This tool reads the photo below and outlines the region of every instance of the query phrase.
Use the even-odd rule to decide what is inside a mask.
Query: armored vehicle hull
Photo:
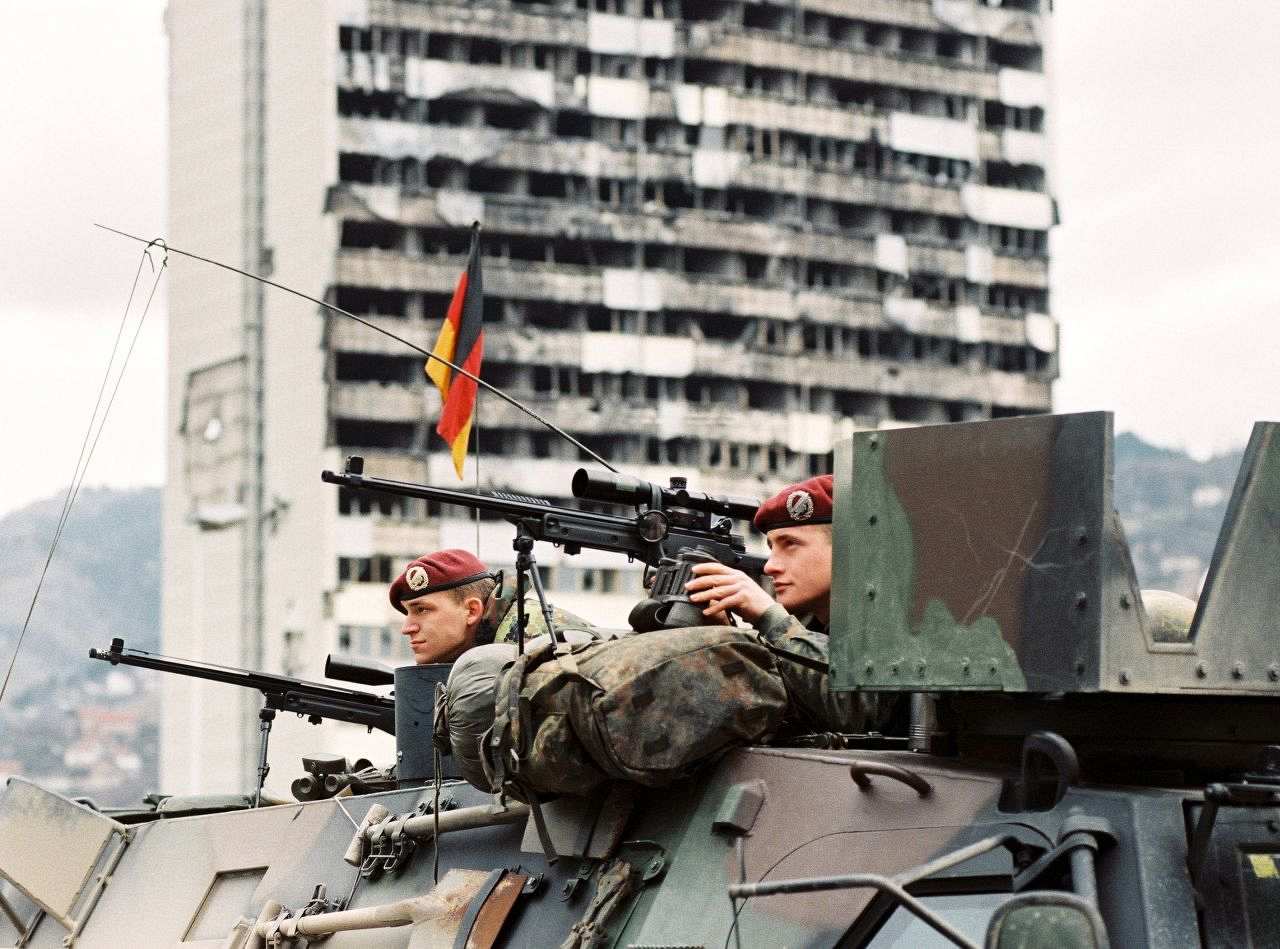
[[[1260,422],[1252,434],[1200,601],[1177,623],[1138,588],[1121,523],[1112,506],[1110,415],[1092,413],[862,434],[836,448],[829,684],[838,691],[869,691],[910,713],[905,734],[792,734],[767,746],[736,746],[666,788],[607,781],[588,794],[557,796],[496,777],[487,792],[420,768],[432,746],[427,711],[411,691],[430,667],[398,669],[396,714],[401,768],[399,790],[255,807],[253,797],[164,799],[144,810],[106,815],[13,778],[0,795],[0,946],[302,946],[326,938],[333,947],[834,947],[1280,946],[1280,641],[1280,425]],[[384,699],[258,676],[267,710],[306,711],[391,727]],[[517,778],[533,755],[545,774],[561,760],[535,742],[494,760]],[[526,724],[531,703],[513,680],[501,712]],[[646,694],[642,701],[683,708],[671,695]],[[563,642],[558,657],[572,666],[576,647]],[[100,657],[127,659],[121,643]]]
[[[1046,801],[1016,799],[1020,772],[905,752],[746,748],[729,755],[700,779],[614,807],[608,799],[546,806],[560,859],[548,865],[526,812],[514,803],[506,816],[490,796],[457,782],[443,786],[442,835],[434,848],[429,816],[401,838],[416,842],[375,875],[343,861],[359,825],[374,804],[404,816],[434,801],[430,788],[186,816],[127,817],[121,823],[14,779],[0,802],[0,840],[4,848],[6,918],[0,920],[0,944],[13,945],[27,932],[26,945],[100,947],[252,944],[248,923],[274,902],[297,916],[322,887],[328,913],[389,906],[439,891],[454,870],[476,871],[441,910],[390,928],[360,928],[331,935],[330,946],[559,946],[588,912],[609,853],[633,866],[635,885],[600,922],[597,946],[907,946],[981,944],[994,911],[1018,893],[1067,888],[1094,894],[1114,946],[1200,945],[1196,897],[1187,863],[1198,792],[1066,784]],[[1242,903],[1206,907],[1215,924],[1205,945],[1270,945],[1280,892],[1280,835],[1260,819],[1221,830],[1204,861],[1209,873],[1243,878]],[[516,822],[449,830],[449,818],[475,808]],[[797,889],[730,900],[730,887],[739,884],[779,884]],[[918,916],[896,894],[904,892],[961,938],[954,940]],[[500,869],[517,873],[515,895],[482,886]],[[968,850],[974,854],[949,866],[936,865]]]

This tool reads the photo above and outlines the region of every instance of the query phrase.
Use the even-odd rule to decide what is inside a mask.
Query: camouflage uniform
[[[865,692],[835,692],[831,687],[827,665],[829,661],[829,636],[825,628],[814,624],[807,625],[791,614],[780,604],[775,604],[763,613],[753,625],[767,643],[780,652],[779,667],[789,694],[794,720],[806,730],[857,733],[881,728],[892,703],[881,703],[878,694]],[[798,661],[788,661],[787,654],[798,657]]]
[[[789,695],[792,724],[809,731],[822,732],[855,733],[881,729],[893,707],[892,696],[881,702],[878,694],[863,692],[835,692],[831,687],[829,672],[829,635],[826,626],[794,617],[781,604],[775,603],[751,624],[778,656],[778,666]],[[784,488],[759,507],[753,520],[754,526],[768,537],[777,529],[811,527],[832,524],[834,480],[832,474],[823,474]]]
[[[493,597],[486,612],[485,627],[476,640],[477,645],[492,642],[517,642],[517,635],[515,627],[518,616],[515,589],[507,588]],[[525,636],[526,641],[548,632],[536,591],[530,590],[525,595],[525,610],[528,617]],[[552,604],[553,620],[558,630],[571,628],[591,631],[592,625],[585,620]],[[493,631],[492,638],[487,634],[489,630]]]

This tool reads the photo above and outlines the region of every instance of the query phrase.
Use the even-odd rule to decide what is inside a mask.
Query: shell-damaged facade
[[[851,430],[1047,412],[1057,371],[1057,330],[1047,302],[1048,233],[1056,214],[1047,183],[1045,40],[1048,4],[1034,0],[989,5],[966,0],[489,2],[255,2],[223,8],[174,0],[166,13],[171,49],[171,240],[328,299],[429,350],[466,257],[469,224],[483,225],[485,312],[484,374],[629,472],[659,484],[678,473],[699,489],[758,496],[830,467],[832,444]],[[380,476],[453,484],[446,448],[433,432],[440,408],[415,353],[367,328],[222,273],[174,266],[170,298],[171,439],[165,525],[165,651],[315,677],[327,651],[392,659],[402,647],[380,591],[408,559],[436,546],[475,546],[475,525],[414,503],[372,502],[320,484],[317,473],[355,452]],[[163,752],[167,788],[196,788],[221,775],[252,774],[257,709],[199,687],[169,696]],[[511,407],[482,394],[478,415],[482,485],[565,499],[578,451]],[[567,560],[539,550],[552,598],[582,615],[618,621],[635,598],[637,572],[617,556],[589,552]],[[497,567],[513,562],[505,526],[481,524],[480,554]],[[280,748],[309,749],[322,735],[281,729]]]
[[[1046,233],[1056,214],[1045,187],[1043,11],[1038,0],[562,0],[550,3],[251,0],[235,5],[170,0],[173,242],[332,301],[426,349],[464,264],[472,221],[483,227],[485,378],[522,398],[626,473],[577,472],[578,452],[494,398],[480,400],[475,494],[451,490],[454,460],[431,432],[439,407],[417,356],[349,321],[209,268],[172,267],[170,472],[165,509],[164,648],[182,660],[98,642],[89,657],[166,674],[163,792],[134,808],[100,810],[13,777],[0,790],[0,944],[36,947],[192,946],[207,949],[597,947],[924,947],[1276,946],[1280,925],[1280,652],[1280,422],[1258,422],[1246,449],[1199,602],[1139,587],[1114,497],[1110,414],[1048,415],[1058,336],[1046,302]],[[708,556],[752,570],[764,565],[729,526],[757,509],[742,499],[831,470],[831,584],[807,626],[774,603],[750,625],[689,626],[673,594]],[[408,664],[386,588],[402,563],[434,547],[467,547],[493,567],[510,567],[515,532],[520,582],[549,588],[548,636],[486,643],[448,663]],[[785,491],[789,529],[825,545],[826,495]],[[627,556],[658,568],[629,629],[573,628],[564,610],[609,623],[640,596]],[[395,695],[315,682],[328,652],[401,664],[336,663],[327,673]],[[311,730],[303,716],[383,731],[381,746],[332,724]]]

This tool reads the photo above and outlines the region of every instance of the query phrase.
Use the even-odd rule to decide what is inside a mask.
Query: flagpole
[[[482,490],[480,463],[480,393],[477,389],[473,410],[473,424],[475,435],[474,451],[475,463],[475,488],[478,494]],[[478,506],[473,510],[476,532],[476,557],[481,560],[481,543],[480,514]]]
[[[481,431],[480,408],[480,390],[477,386],[473,403],[472,418],[475,435],[474,451],[475,461],[475,488],[478,494],[481,490],[481,467],[480,463],[481,451],[480,445]],[[469,258],[474,254],[478,279],[480,275],[483,249],[480,245],[480,237],[481,225],[479,219],[472,222],[472,246]],[[481,559],[481,543],[480,512],[478,508],[473,511],[476,533],[476,548],[475,552],[477,559]],[[483,308],[480,315],[481,327],[480,340],[483,341]],[[482,281],[478,280],[478,288],[482,294]],[[477,365],[477,374],[481,371]]]

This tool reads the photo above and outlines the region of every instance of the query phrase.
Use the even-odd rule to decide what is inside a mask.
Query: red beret
[[[389,599],[394,608],[403,614],[407,612],[402,602],[432,593],[455,588],[480,579],[496,577],[477,557],[462,549],[446,549],[433,554],[424,555],[410,562],[391,585],[389,592]]]
[[[762,504],[757,511],[753,523],[758,530],[765,533],[778,528],[832,523],[833,475],[825,474],[788,486]]]

